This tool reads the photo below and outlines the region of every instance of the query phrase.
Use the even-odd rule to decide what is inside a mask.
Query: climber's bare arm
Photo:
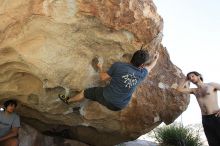
[[[149,72],[154,68],[156,64],[159,57],[159,53],[157,51],[151,63],[146,65],[145,67],[148,71]]]
[[[18,136],[18,134],[19,128],[14,127],[14,128],[11,129],[9,133],[4,136],[0,137],[0,141],[3,141],[14,137]]]
[[[209,83],[214,87],[215,90],[220,90],[220,84],[212,82],[213,83]]]
[[[111,75],[110,77],[107,72],[103,71],[102,66],[102,64],[97,64],[97,65],[99,72],[99,76],[101,80],[102,81],[106,81],[111,79]]]
[[[104,81],[106,81],[112,78],[105,72],[100,72],[99,75],[101,80]]]
[[[194,94],[195,92],[195,88],[189,88],[189,85],[190,83],[187,79],[185,80],[177,87],[177,91],[187,94]]]

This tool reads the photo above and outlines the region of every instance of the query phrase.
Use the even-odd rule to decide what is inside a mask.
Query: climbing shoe
[[[70,103],[68,103],[69,97],[62,94],[58,94],[58,96],[60,99],[61,100],[65,103],[68,104]]]

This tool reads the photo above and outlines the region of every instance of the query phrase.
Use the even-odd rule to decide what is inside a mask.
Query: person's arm
[[[149,65],[148,63],[145,67],[149,73],[153,68],[154,68],[156,64],[159,57],[159,53],[157,51],[153,59],[153,60]]]
[[[97,64],[97,67],[99,71],[99,76],[101,80],[102,81],[106,81],[110,79],[112,77],[110,76],[109,76],[107,72],[103,71],[102,66],[102,64]]]
[[[214,87],[215,92],[216,91],[220,90],[220,84],[212,82],[213,83],[209,83]],[[215,115],[216,117],[220,117],[220,110],[218,110]]]
[[[220,84],[212,82],[213,83],[209,83],[214,87],[215,90],[220,90]]]
[[[196,89],[192,88],[189,88],[189,84],[190,84],[189,80],[185,79],[176,89],[178,89],[176,90],[182,93],[189,94],[194,94],[194,90]]]
[[[13,137],[16,137],[18,134],[19,128],[13,127],[15,128],[12,128],[10,132],[4,136],[2,137],[0,137],[0,141],[3,141]]]
[[[213,83],[209,83],[214,87],[215,92],[216,91],[220,90],[220,84],[212,82]],[[218,117],[220,117],[220,110],[216,111],[216,112],[215,116]]]

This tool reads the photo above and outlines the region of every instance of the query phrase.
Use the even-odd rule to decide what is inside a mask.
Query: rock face
[[[22,123],[22,127],[19,131],[19,146],[90,146],[88,145],[77,141],[66,139],[65,139],[58,137],[55,136],[55,132],[54,135],[54,137],[46,136],[43,135],[33,128],[27,125]]]
[[[151,0],[59,0],[21,0],[17,1],[9,0],[0,0],[0,76],[0,100],[3,101],[8,98],[14,97],[19,101],[18,112],[21,116],[24,122],[34,127],[41,132],[48,135],[53,135],[54,131],[63,137],[79,140],[92,145],[112,145],[137,138],[139,136],[153,129],[162,122],[169,124],[175,120],[186,108],[189,101],[186,95],[178,94],[174,89],[183,77],[182,71],[171,63],[167,50],[161,44],[163,23],[162,18],[157,14],[155,6]],[[98,78],[98,74],[91,65],[92,59],[96,56],[102,57],[104,61],[104,69],[107,70],[114,61],[129,61],[132,54],[142,46],[150,52],[152,57],[157,50],[161,55],[156,66],[150,74],[136,90],[128,107],[119,112],[114,112],[110,111],[96,102],[86,100],[80,103],[68,106],[59,101],[57,97],[57,93],[69,93],[74,96],[79,91],[89,87],[102,86]],[[80,107],[80,110],[71,109],[74,107]],[[65,134],[61,133],[65,130]]]

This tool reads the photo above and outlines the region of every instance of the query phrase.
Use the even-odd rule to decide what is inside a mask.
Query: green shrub
[[[198,131],[197,133],[188,128],[178,125],[172,125],[170,126],[165,126],[161,128],[157,128],[154,132],[156,140],[163,146],[200,146],[202,145],[201,140],[199,136]]]

